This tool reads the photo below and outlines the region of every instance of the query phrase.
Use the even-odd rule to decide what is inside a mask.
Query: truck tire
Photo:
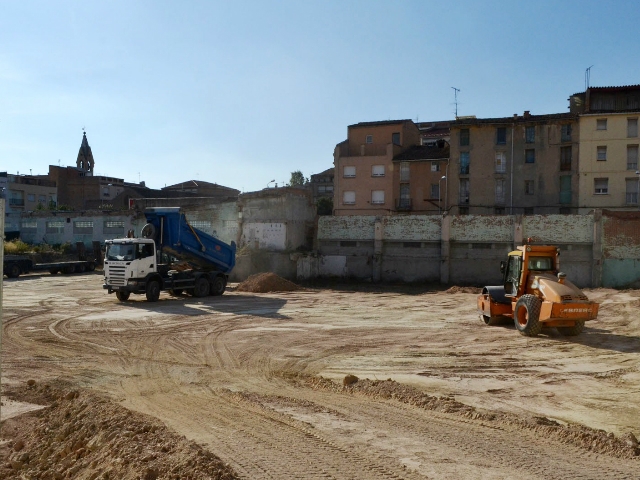
[[[84,273],[86,269],[86,265],[84,264],[77,264],[75,267],[75,272],[78,273]]]
[[[209,295],[210,287],[208,280],[204,277],[198,277],[195,281],[194,285],[193,294],[194,297],[203,297]]]
[[[89,262],[87,265],[87,271],[93,272],[94,271],[95,271],[96,266],[94,262]]]
[[[141,231],[141,237],[149,239],[155,239],[156,231],[156,229],[154,225],[150,223],[146,223],[143,227]]]
[[[72,265],[65,265],[62,270],[63,273],[65,274],[69,274],[74,273],[75,269],[76,268]]]
[[[542,303],[540,299],[533,295],[529,294],[525,294],[520,297],[516,304],[514,312],[514,323],[516,328],[522,335],[532,337],[538,335],[542,329],[542,325],[539,321],[540,310]]]
[[[160,283],[156,280],[152,280],[147,284],[146,291],[146,297],[149,302],[157,302],[159,298],[160,294]]]
[[[57,269],[53,269],[49,270],[49,272],[51,275],[55,275],[59,273],[59,270]]]
[[[585,324],[585,320],[577,320],[574,326],[568,327],[556,327],[559,333],[564,336],[576,336],[583,332]]]
[[[221,276],[218,276],[214,278],[214,279],[211,286],[211,295],[216,296],[222,295],[224,292],[226,287],[226,283],[225,279]]]
[[[130,296],[130,292],[124,291],[117,291],[116,294],[117,299],[121,302],[124,302],[128,300]]]
[[[22,272],[21,268],[20,267],[17,263],[12,263],[7,269],[7,277],[10,278],[17,278]]]

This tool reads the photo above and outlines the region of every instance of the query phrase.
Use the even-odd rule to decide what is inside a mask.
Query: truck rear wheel
[[[530,294],[524,294],[516,303],[514,314],[514,321],[516,329],[523,335],[532,337],[538,335],[542,329],[542,325],[539,321],[540,310],[542,303],[540,299]]]
[[[86,265],[84,264],[77,264],[75,267],[75,272],[78,273],[84,273],[86,269]]]
[[[128,300],[130,296],[130,292],[124,291],[117,291],[116,294],[117,299],[122,302],[124,302]]]
[[[157,302],[159,298],[160,294],[160,283],[156,280],[152,280],[147,284],[146,291],[146,297],[149,302]]]
[[[585,324],[585,320],[576,321],[575,325],[570,327],[556,327],[559,333],[564,336],[576,336],[583,332]]]
[[[226,282],[224,278],[222,276],[218,276],[214,278],[214,279],[211,286],[211,295],[218,296],[223,294],[225,290],[226,286]]]
[[[210,290],[210,286],[207,279],[203,277],[200,277],[195,280],[193,292],[193,297],[203,297],[208,295]]]

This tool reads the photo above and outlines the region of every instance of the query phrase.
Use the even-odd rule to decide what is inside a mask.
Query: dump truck
[[[131,294],[144,294],[149,302],[158,301],[161,291],[168,291],[176,296],[186,292],[195,297],[203,297],[209,295],[222,295],[226,288],[228,276],[235,264],[236,245],[234,241],[229,245],[198,229],[193,227],[178,206],[171,208],[149,208],[145,210],[146,223],[137,239],[131,231],[126,238],[107,240],[104,264],[104,288],[110,294],[115,292],[117,299],[123,302],[128,300]]]
[[[485,324],[492,325],[503,323],[505,319],[513,319],[516,329],[524,336],[536,336],[541,332],[543,327],[556,327],[559,333],[565,336],[579,335],[584,330],[585,322],[597,318],[599,304],[589,300],[583,292],[566,278],[566,274],[560,271],[560,250],[558,246],[542,245],[533,245],[529,243],[509,253],[507,261],[500,264],[500,270],[503,275],[503,285],[495,286],[485,286],[477,299],[477,308]]]

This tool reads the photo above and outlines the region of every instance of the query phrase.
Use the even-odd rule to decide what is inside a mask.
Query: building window
[[[503,152],[496,152],[495,161],[495,172],[498,173],[505,173],[506,171],[506,154]]]
[[[39,195],[38,198],[38,202],[42,203],[46,202],[46,195]]]
[[[570,124],[565,124],[561,126],[561,141],[563,142],[567,142],[571,141],[572,131],[572,125]]]
[[[638,145],[627,145],[627,170],[634,170],[634,171],[638,169],[638,155],[639,149]]]
[[[627,178],[626,181],[626,205],[638,205],[638,200],[639,186],[637,178]]]
[[[434,161],[435,162],[431,162],[431,172],[436,172],[440,171],[440,162]]]
[[[35,232],[37,229],[37,221],[35,220],[22,220],[21,223],[20,230],[24,232],[30,231]]]
[[[459,203],[462,204],[469,204],[469,179],[460,179],[460,198]]]
[[[440,200],[440,185],[438,184],[431,184],[431,188],[430,190],[431,194],[430,198]]]
[[[560,171],[571,171],[572,155],[572,146],[566,147],[560,147]]]
[[[597,130],[607,130],[607,119],[597,119]]]
[[[460,146],[468,146],[470,142],[470,130],[467,128],[465,128],[460,130]]]
[[[333,189],[333,185],[319,185],[318,188],[318,194],[332,193],[334,188]]]
[[[344,191],[343,194],[343,204],[351,205],[356,203],[355,191]]]
[[[525,194],[528,195],[534,195],[534,181],[532,180],[525,180]]]
[[[506,143],[506,127],[498,127],[497,129],[496,140],[496,144],[501,145],[507,144]]]
[[[534,143],[535,141],[535,126],[528,126],[526,127],[525,128],[525,142],[528,143]]]
[[[24,192],[22,191],[11,191],[10,194],[9,204],[12,206],[24,206]]]
[[[373,165],[372,168],[372,176],[375,177],[384,177],[385,175],[385,166],[383,165]]]
[[[354,166],[345,166],[343,171],[344,173],[343,174],[344,178],[355,178],[356,176],[356,167]]]
[[[494,210],[494,214],[497,215],[504,215],[505,213],[505,208],[503,207],[495,207]]]
[[[598,146],[597,149],[597,161],[606,161],[607,159],[607,147],[605,146]]]
[[[525,152],[525,163],[535,163],[535,149],[526,149]]]
[[[534,213],[534,207],[524,207],[524,215],[533,215]]]
[[[45,233],[50,234],[59,234],[64,233],[64,225],[65,225],[64,221],[47,221],[45,225]]]
[[[366,135],[365,139],[365,143],[368,144],[372,144],[373,142],[373,136],[371,135]]]
[[[460,174],[469,174],[470,155],[469,152],[461,152],[460,155]]]
[[[594,178],[594,194],[595,194],[599,195],[608,194],[608,178]]]
[[[572,196],[571,187],[571,175],[565,175],[560,177],[560,204],[567,204],[571,203]]]
[[[505,180],[503,179],[497,179],[495,185],[495,203],[501,205],[505,203]]]
[[[73,224],[73,233],[76,234],[92,234],[93,232],[93,221],[74,221]]]
[[[374,204],[384,204],[385,202],[385,192],[382,190],[373,190],[371,194],[371,203]]]
[[[628,119],[627,120],[627,137],[633,138],[638,137],[638,119],[636,118],[630,118]]]
[[[103,224],[103,234],[119,234],[124,233],[124,229],[125,225],[124,221],[110,220],[105,220]],[[192,223],[193,226],[193,222]]]
[[[411,207],[410,187],[409,184],[400,184],[400,198],[398,204],[398,209],[410,209]]]
[[[400,165],[400,181],[403,182],[408,182],[410,178],[410,166],[409,162],[401,162]]]
[[[401,145],[401,143],[400,138],[401,140],[400,133],[395,132],[397,133],[392,133],[392,143],[395,145]]]
[[[30,202],[35,202],[35,194],[27,194],[27,200]]]

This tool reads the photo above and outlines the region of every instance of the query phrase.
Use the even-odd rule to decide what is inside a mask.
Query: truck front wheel
[[[11,264],[7,270],[7,274],[8,278],[17,278],[22,272],[20,266],[17,263]]]
[[[152,280],[147,284],[146,291],[146,297],[149,302],[157,302],[159,298],[160,294],[160,283],[156,280]]]
[[[209,283],[207,279],[203,277],[200,277],[195,280],[193,292],[193,297],[203,297],[208,295],[210,288]]]
[[[117,299],[121,302],[124,302],[128,300],[130,296],[130,292],[124,291],[117,291],[116,294]]]
[[[220,276],[218,276],[214,278],[214,279],[211,286],[211,295],[218,296],[223,294],[225,290],[226,286],[226,282],[224,278]]]
[[[542,329],[542,325],[539,321],[540,310],[542,303],[540,299],[533,295],[529,294],[525,294],[517,301],[514,312],[514,321],[516,329],[523,335],[532,337],[538,335]]]

